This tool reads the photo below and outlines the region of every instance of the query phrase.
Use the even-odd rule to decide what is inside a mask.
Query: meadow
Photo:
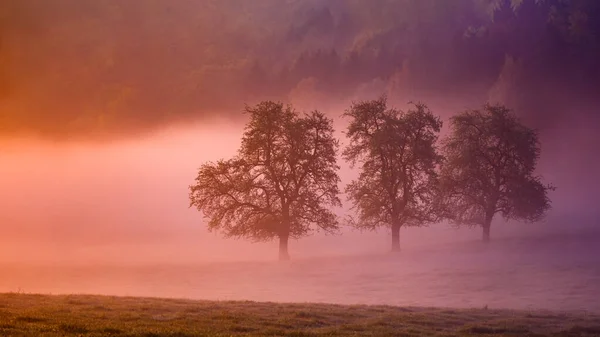
[[[190,264],[183,263],[132,265],[104,264],[61,265],[56,263],[43,265],[0,264],[0,336],[258,336],[347,336],[351,335],[400,336],[600,336],[600,272],[598,236],[588,233],[584,235],[553,235],[496,240],[490,246],[477,242],[430,246],[421,248],[410,247],[399,254],[382,254],[301,258],[286,262],[268,261]]]
[[[76,295],[38,295],[8,293],[0,295],[0,336],[173,336],[344,336],[503,336],[600,336],[600,316],[562,313],[477,309],[447,309],[358,305],[352,306],[317,304],[286,304],[251,302],[225,302],[146,298]]]

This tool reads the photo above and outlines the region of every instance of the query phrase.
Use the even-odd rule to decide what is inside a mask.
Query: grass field
[[[247,302],[217,302],[167,299],[77,295],[59,296],[10,293],[0,295],[0,336],[225,336],[350,336],[354,335],[377,336],[600,336],[600,315],[477,309],[465,309],[405,308],[385,306],[349,306],[318,304],[286,304]]]

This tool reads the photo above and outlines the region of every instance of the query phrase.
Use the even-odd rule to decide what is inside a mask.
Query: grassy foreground
[[[243,302],[218,302],[183,300],[79,295],[59,296],[19,294],[0,294],[0,336],[173,336],[350,336],[354,335],[385,336],[600,336],[600,315],[544,313],[476,309],[462,310],[417,308],[404,308],[381,306],[349,306],[310,304],[286,304]]]

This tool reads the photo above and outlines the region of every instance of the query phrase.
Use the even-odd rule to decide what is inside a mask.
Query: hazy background
[[[494,303],[498,306],[599,309],[584,299],[600,292],[598,209],[600,162],[597,157],[600,87],[600,2],[593,0],[554,1],[450,0],[342,0],[182,1],[8,0],[0,2],[0,291],[79,292],[187,297],[466,306]],[[216,233],[208,233],[200,213],[188,208],[187,189],[202,162],[232,156],[238,147],[244,122],[243,106],[264,99],[284,100],[304,110],[318,108],[334,117],[339,137],[346,123],[339,117],[354,99],[372,98],[386,92],[391,102],[402,108],[408,100],[421,100],[444,119],[461,110],[477,107],[489,100],[508,104],[531,126],[539,129],[543,150],[538,172],[559,188],[550,195],[554,206],[543,224],[493,223],[491,248],[479,247],[480,229],[452,229],[444,223],[427,228],[401,229],[402,254],[394,259],[385,255],[391,242],[387,232],[361,233],[345,229],[342,236],[315,235],[290,244],[293,263],[284,267],[270,262],[276,259],[276,243],[253,244],[242,240],[224,240]],[[343,185],[355,174],[342,163]],[[204,265],[224,261],[267,261],[258,263]]]
[[[0,198],[2,202],[0,248],[0,261],[13,262],[91,263],[97,261],[106,263],[161,262],[179,263],[201,261],[262,259],[271,260],[276,257],[276,244],[255,244],[239,240],[224,240],[216,233],[208,233],[200,213],[188,207],[188,185],[192,183],[201,162],[234,156],[240,141],[243,123],[216,120],[186,127],[169,128],[142,137],[105,143],[55,142],[16,138],[2,143],[0,161]],[[537,224],[504,224],[500,217],[492,229],[494,238],[516,236],[533,233],[574,232],[588,228],[597,229],[594,193],[599,186],[593,176],[599,166],[592,161],[586,164],[579,154],[571,152],[570,148],[592,146],[586,142],[586,129],[582,126],[573,131],[568,130],[554,149],[546,144],[540,170],[548,180],[560,187],[552,196],[554,208],[544,222]],[[292,243],[291,250],[296,257],[345,254],[354,254],[362,252],[381,253],[388,250],[389,233],[384,229],[379,233],[366,233],[345,229],[342,236],[328,236],[317,232],[311,237]],[[402,230],[402,243],[406,250],[421,246],[435,246],[440,242],[456,242],[479,239],[480,229],[454,230],[444,223],[430,227]],[[347,183],[357,173],[342,162],[342,184]],[[344,216],[344,208],[337,211]]]

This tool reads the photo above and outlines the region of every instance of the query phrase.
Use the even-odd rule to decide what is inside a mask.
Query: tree
[[[229,160],[221,160],[216,163],[207,163],[201,166],[194,185],[190,186],[190,205],[195,207],[209,219],[209,230],[220,230],[228,237],[240,237],[263,241],[279,238],[279,259],[288,260],[288,238],[297,238],[307,235],[315,226],[327,232],[336,232],[339,222],[329,206],[340,206],[336,157],[339,141],[333,137],[333,121],[317,110],[301,116],[290,106],[285,107],[280,103],[265,101],[253,107],[246,107],[245,112],[250,115],[237,156]]]
[[[349,198],[358,214],[358,220],[350,219],[353,225],[362,229],[374,230],[382,226],[391,227],[392,233],[392,251],[396,252],[400,251],[399,233],[402,226],[422,226],[436,220],[433,204],[437,182],[436,166],[440,163],[441,159],[435,146],[442,123],[440,119],[432,114],[424,104],[415,104],[413,109],[406,112],[387,107],[387,98],[383,96],[376,100],[354,103],[344,116],[352,118],[346,133],[351,143],[343,150],[343,156],[353,167],[360,162],[360,175],[345,188]]]
[[[441,186],[442,204],[448,218],[457,225],[483,226],[483,241],[489,242],[491,225],[494,215],[499,213],[507,220],[513,219],[534,222],[542,219],[546,211],[550,209],[550,202],[547,193],[555,187],[543,184],[540,177],[535,175],[535,169],[541,150],[537,132],[523,125],[512,111],[504,106],[486,104],[483,109],[463,112],[450,119],[451,133],[443,142],[443,152],[446,158],[441,171]]]

